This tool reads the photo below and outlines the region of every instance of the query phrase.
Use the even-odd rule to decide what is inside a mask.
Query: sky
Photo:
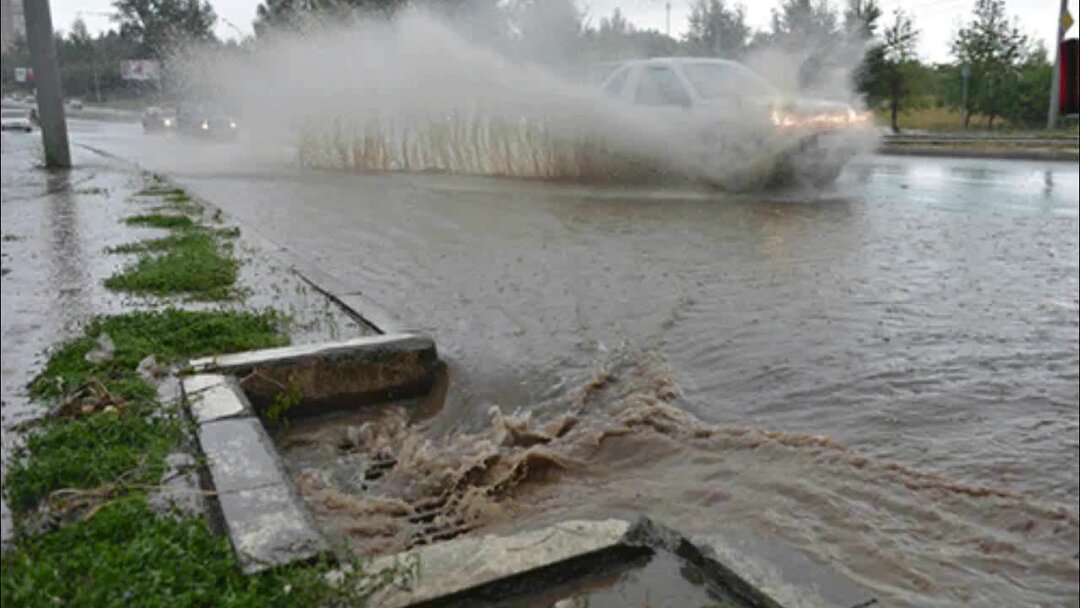
[[[949,41],[960,24],[968,18],[975,0],[880,0],[888,19],[894,9],[901,8],[913,16],[921,34],[919,50],[922,60],[934,62],[949,61]],[[667,0],[578,0],[594,25],[618,6],[627,18],[639,28],[665,31],[667,27],[666,8]],[[1029,34],[1049,44],[1056,34],[1056,15],[1060,0],[1006,0],[1009,14],[1017,18],[1022,28]],[[80,14],[93,32],[108,28],[112,0],[52,0],[53,20],[57,29],[67,29]],[[258,0],[210,0],[218,14],[217,35],[226,39],[250,34]],[[757,30],[769,27],[771,10],[778,4],[778,0],[740,0],[746,8],[749,24]],[[671,35],[680,36],[685,30],[692,0],[670,0],[671,8]],[[1079,20],[1076,0],[1069,0],[1070,11]],[[1074,36],[1078,28],[1075,24],[1069,33]],[[835,6],[841,5],[843,0],[831,0]]]

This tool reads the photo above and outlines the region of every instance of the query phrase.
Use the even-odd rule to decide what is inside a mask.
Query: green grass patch
[[[153,608],[297,606],[363,606],[372,593],[391,584],[403,584],[416,578],[417,565],[403,565],[370,577],[356,561],[352,572],[338,587],[328,583],[324,575],[334,566],[325,562],[307,566],[292,566],[250,577],[241,575],[226,538],[213,535],[202,521],[155,516],[141,498],[133,497],[119,500],[100,510],[92,519],[37,537],[20,539],[18,551],[4,556],[0,583],[5,605],[33,607],[78,606],[113,607],[141,606]]]
[[[66,343],[52,353],[43,371],[30,384],[30,396],[39,399],[55,399],[92,378],[100,379],[121,396],[138,398],[149,396],[135,370],[142,359],[152,354],[161,366],[192,357],[285,345],[289,339],[283,332],[284,318],[272,311],[257,313],[234,311],[191,311],[171,308],[157,311],[144,311],[95,318],[86,328],[84,336]],[[97,338],[103,333],[108,334],[115,345],[115,355],[107,362],[95,365],[85,360],[85,356],[92,349]]]
[[[152,416],[148,410],[154,406],[145,404],[113,411],[95,413],[75,420],[47,419],[29,432],[24,445],[17,449],[6,477],[5,492],[10,507],[17,513],[25,513],[34,508],[52,492],[61,488],[93,489],[115,481],[122,477],[125,484],[156,484],[165,470],[164,457],[182,438],[179,419],[174,416]]]
[[[163,471],[163,456],[180,441],[180,419],[163,410],[157,402],[155,386],[138,374],[137,367],[145,357],[153,355],[160,366],[194,357],[283,345],[289,342],[283,331],[283,319],[274,312],[194,311],[167,309],[95,318],[88,326],[83,336],[64,344],[52,353],[43,370],[29,385],[30,397],[53,404],[65,403],[76,389],[98,381],[112,398],[121,400],[119,406],[72,419],[48,418],[31,429],[11,465],[5,483],[5,493],[15,513],[26,513],[55,490],[66,488],[90,489],[112,482],[126,474],[125,483],[155,483]],[[115,347],[112,358],[97,364],[85,360],[101,334],[108,334]]]
[[[195,227],[194,221],[185,215],[180,215],[160,213],[153,213],[151,214],[141,214],[129,217],[125,219],[125,223],[129,225],[165,229],[190,229]]]
[[[133,264],[106,279],[104,284],[108,289],[160,296],[181,293],[186,293],[197,299],[206,300],[226,299],[232,295],[230,288],[236,281],[239,262],[223,251],[228,248],[209,232],[188,233],[144,243],[145,253]],[[152,251],[161,252],[155,255]]]
[[[136,194],[136,196],[153,197],[182,196],[187,196],[186,192],[182,189],[177,187],[173,187],[163,184],[156,184],[140,190]]]

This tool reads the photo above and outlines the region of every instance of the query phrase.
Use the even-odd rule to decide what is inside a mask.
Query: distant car
[[[165,107],[151,106],[146,109],[143,114],[141,120],[144,132],[151,133],[170,131],[177,128],[177,114],[174,109]]]
[[[9,109],[5,108],[0,113],[0,130],[7,131],[15,131],[30,132],[34,130],[35,121],[33,119],[31,109]]]
[[[69,107],[75,110],[81,110],[84,106],[83,102],[80,99],[74,98],[68,100]]]
[[[692,151],[704,176],[721,175],[734,183],[745,182],[761,185],[792,181],[805,182],[820,187],[833,183],[855,152],[855,143],[871,126],[869,114],[857,111],[848,103],[809,98],[788,99],[766,80],[745,65],[733,61],[710,58],[679,57],[628,61],[610,71],[601,84],[602,90],[610,97],[653,111],[638,116],[649,116],[686,129],[683,135],[691,134],[698,146]],[[686,155],[688,146],[676,146],[678,153]],[[738,171],[755,175],[734,175]]]
[[[239,126],[236,118],[219,108],[207,107],[198,107],[181,110],[177,116],[178,129],[183,133],[194,136],[211,139],[226,140],[233,139],[237,134]]]

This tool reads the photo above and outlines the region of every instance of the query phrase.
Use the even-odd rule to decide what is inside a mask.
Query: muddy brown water
[[[473,512],[484,530],[501,530],[571,516],[610,516],[644,511],[685,532],[747,526],[790,543],[874,591],[890,605],[1076,605],[1077,594],[1080,362],[1079,170],[1075,163],[873,157],[854,162],[832,192],[732,196],[688,188],[604,188],[445,176],[366,176],[301,172],[274,151],[233,146],[198,147],[185,141],[147,140],[121,126],[89,126],[76,137],[169,173],[294,255],[320,267],[341,291],[359,292],[435,338],[451,372],[451,388],[441,414],[413,431],[384,487],[406,500],[455,485],[463,468],[493,506]],[[506,420],[550,434],[537,444],[506,435]],[[616,388],[583,405],[579,391],[606,374]],[[567,434],[549,433],[546,427],[570,416],[579,420]]]

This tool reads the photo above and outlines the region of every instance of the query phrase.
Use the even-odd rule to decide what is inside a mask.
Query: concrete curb
[[[184,394],[191,414],[199,426],[196,434],[217,498],[217,503],[230,540],[244,573],[251,574],[280,565],[312,559],[327,552],[328,548],[289,477],[271,440],[234,378],[215,374],[188,376],[183,381]]]
[[[390,397],[430,390],[439,364],[434,343],[430,338],[411,334],[366,336],[338,342],[274,348],[200,358],[188,363],[193,373],[182,378],[181,387],[188,413],[197,425],[196,438],[204,457],[223,523],[244,573],[251,574],[280,565],[309,560],[328,553],[328,547],[288,473],[273,442],[258,415],[257,401],[268,403],[277,395],[297,387],[304,402],[290,406],[289,415],[304,415],[310,407],[307,400],[319,403],[343,397],[350,406],[364,403],[363,396]],[[257,399],[256,405],[249,400],[249,393]]]

